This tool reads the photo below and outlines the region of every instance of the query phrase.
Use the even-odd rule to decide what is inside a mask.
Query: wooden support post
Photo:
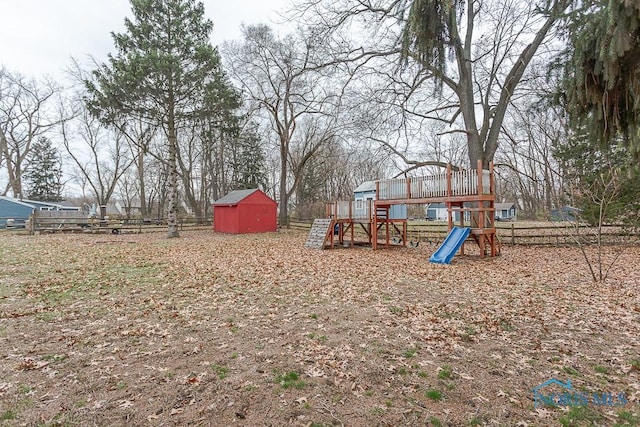
[[[352,249],[354,246],[354,232],[355,224],[353,221],[351,224],[351,231],[350,229],[351,235],[351,243],[350,245]]]
[[[372,245],[372,249],[375,250],[377,249],[377,240],[378,235],[377,222],[377,207],[374,201],[372,204],[373,216],[371,224],[371,232],[370,237]],[[380,183],[376,182],[376,199],[377,197],[379,188],[379,184]]]
[[[451,168],[451,163],[447,164],[446,175],[446,195],[447,197],[451,197],[452,192],[451,181],[451,177],[452,173]]]
[[[330,235],[329,241],[330,239],[330,247],[333,248],[334,246],[334,234],[335,220],[330,222],[330,229],[329,233]]]
[[[511,224],[511,244],[514,245],[515,245],[515,229],[514,224]]]
[[[478,213],[478,220],[479,224],[478,225],[480,229],[484,231],[486,227],[485,219],[484,202],[482,201],[478,201],[477,203],[480,208],[481,208],[479,212]]]
[[[386,245],[387,249],[389,247],[390,239],[389,217],[389,212],[390,208],[389,207],[385,207],[386,214],[385,217],[385,221],[386,241]]]
[[[490,161],[489,166],[489,176],[490,190],[489,192],[493,199],[489,202],[490,208],[489,214],[490,214],[489,222],[492,230],[491,243],[491,251],[492,257],[498,256],[497,239],[495,221],[495,186],[494,163]]]
[[[403,246],[407,247],[407,226],[408,226],[406,221],[404,221],[403,224]]]
[[[458,207],[459,211],[460,219],[460,225],[461,227],[465,227],[465,221],[464,217],[466,212],[463,208],[464,208],[464,202],[460,202],[457,207]],[[465,256],[465,242],[463,242],[461,248],[461,254]],[[473,216],[473,213],[471,213],[471,216]]]

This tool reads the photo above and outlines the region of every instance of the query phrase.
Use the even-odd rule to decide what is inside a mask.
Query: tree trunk
[[[280,227],[288,227],[288,205],[287,182],[287,163],[288,153],[287,146],[285,142],[281,142],[281,153],[280,188],[279,193],[280,193],[279,216],[279,223]]]
[[[178,193],[177,153],[177,137],[175,125],[175,118],[173,108],[170,107],[168,117],[168,128],[169,154],[168,195],[167,220],[168,224],[167,235],[168,238],[174,238],[179,237],[177,225]]]
[[[5,161],[9,180],[8,185],[11,189],[15,198],[22,199],[22,185],[21,156],[17,155],[15,159],[12,158],[9,152],[8,143],[4,134],[0,133],[0,141]]]
[[[193,187],[191,180],[191,172],[187,173],[183,171],[183,180],[182,178],[184,196],[188,205],[193,211],[194,215],[197,220],[202,220],[203,216],[201,205],[198,201],[195,193]]]
[[[147,207],[145,186],[144,175],[144,151],[142,147],[138,147],[137,172],[139,184],[139,190],[140,208],[141,216],[144,218],[148,216],[148,211]]]

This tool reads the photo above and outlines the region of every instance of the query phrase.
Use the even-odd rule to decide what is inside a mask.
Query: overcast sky
[[[63,75],[63,69],[69,65],[71,56],[83,61],[90,55],[103,60],[109,52],[114,52],[110,31],[121,32],[124,28],[124,17],[130,15],[130,5],[128,0],[0,0],[0,65],[13,72],[19,72],[31,77],[46,75],[58,78]],[[277,14],[288,5],[288,0],[203,0],[206,14],[214,23],[212,41],[214,45],[221,45],[224,40],[240,38],[240,24],[268,23],[276,28],[282,20]]]

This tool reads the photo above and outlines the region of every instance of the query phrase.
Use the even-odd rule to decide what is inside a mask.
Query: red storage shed
[[[239,190],[233,191],[213,203],[214,219],[214,231],[217,232],[238,234],[245,233],[273,232],[277,230],[277,202],[276,202],[259,189],[250,189],[246,190]]]

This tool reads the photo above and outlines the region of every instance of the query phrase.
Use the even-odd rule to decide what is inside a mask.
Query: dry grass
[[[276,425],[324,426],[425,425],[553,426],[558,425],[639,426],[640,362],[638,327],[640,316],[640,248],[627,248],[606,285],[593,285],[577,248],[506,248],[498,259],[480,260],[470,256],[456,258],[452,266],[431,265],[426,260],[435,247],[373,251],[365,249],[320,251],[303,249],[305,234],[293,232],[263,235],[228,236],[186,231],[180,239],[167,240],[160,234],[107,236],[88,235],[2,236],[0,246],[0,425],[34,425]],[[576,391],[623,393],[628,403],[620,407],[534,408],[533,387],[552,377],[571,381]]]

